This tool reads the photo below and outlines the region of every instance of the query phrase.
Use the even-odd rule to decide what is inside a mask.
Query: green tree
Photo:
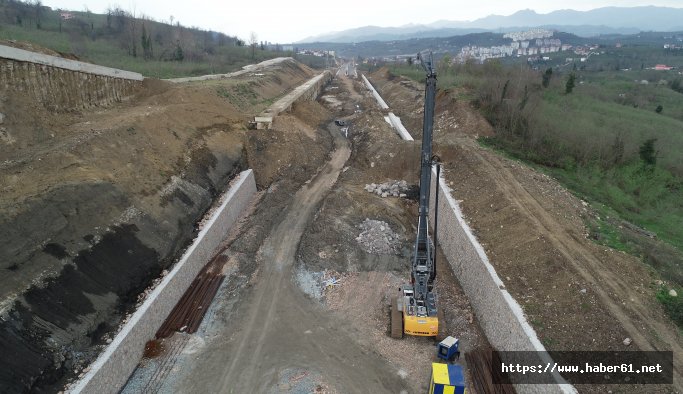
[[[553,72],[552,67],[546,70],[542,77],[542,85],[544,88],[548,88],[552,75]]]
[[[575,86],[575,78],[576,78],[574,73],[571,73],[568,78],[566,84],[565,89],[565,93],[568,94],[572,93],[573,89]]]
[[[451,66],[452,60],[451,56],[447,53],[446,52],[440,60],[437,66],[437,72],[442,75],[446,75],[449,70]]]
[[[662,105],[658,105],[655,110],[657,114],[658,113],[661,113],[663,111],[663,107]]]
[[[503,87],[500,99],[500,103],[502,103],[505,98],[506,95],[509,87],[510,82],[509,78],[505,83]]]
[[[655,138],[646,140],[640,147],[639,150],[639,154],[641,159],[645,165],[654,166],[656,163],[657,157],[657,153],[655,150],[655,142],[658,140]]]
[[[184,55],[183,50],[181,46],[179,41],[177,41],[176,44],[176,48],[173,54],[172,59],[176,61],[183,61],[184,59]]]
[[[143,51],[143,57],[146,59],[151,59],[153,56],[151,33],[147,33],[144,22],[142,26],[141,43]]]

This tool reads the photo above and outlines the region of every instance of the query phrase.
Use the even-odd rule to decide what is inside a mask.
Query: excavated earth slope
[[[313,76],[315,72],[290,60],[233,79],[174,85],[148,79],[131,100],[113,106],[75,113],[53,113],[19,94],[0,98],[0,112],[4,114],[0,147],[0,345],[0,392],[18,392],[39,388],[59,387],[64,379],[93,358],[145,288],[172,264],[195,234],[196,223],[235,173],[252,166],[258,175],[271,173],[270,163],[259,160],[261,134],[246,136],[247,120],[293,88]]]

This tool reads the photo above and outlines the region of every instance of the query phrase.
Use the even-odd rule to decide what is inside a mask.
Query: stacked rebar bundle
[[[170,337],[175,331],[180,331],[188,333],[195,333],[199,327],[204,316],[225,276],[221,273],[221,269],[219,259],[215,259],[206,265],[200,272],[174,308],[166,320],[159,329],[156,334],[157,339]]]

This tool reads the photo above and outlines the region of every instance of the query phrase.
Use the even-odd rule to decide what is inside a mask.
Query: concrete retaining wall
[[[221,74],[215,74],[193,77],[188,77],[165,79],[167,81],[174,83],[180,83],[222,79],[231,78],[250,72],[254,72],[261,68],[277,64],[283,61],[290,60],[294,61],[294,59],[290,57],[277,57],[279,58],[270,59],[257,64],[246,65],[240,70],[231,73]]]
[[[47,109],[55,111],[68,111],[97,106],[106,106],[129,97],[140,84],[143,79],[141,74],[89,64],[0,45],[0,90],[8,92],[10,97],[14,94],[27,96],[31,100],[42,103]]]
[[[520,306],[506,289],[487,257],[484,250],[475,237],[464,219],[460,208],[443,179],[439,179],[438,241],[472,306],[482,328],[492,346],[499,351],[530,351],[547,352],[533,329],[528,323]],[[555,374],[556,385],[515,385],[519,393],[575,393],[574,388],[563,380],[559,374]],[[435,169],[432,178],[432,185],[430,207],[431,222],[433,223],[435,196],[437,182]],[[553,362],[547,354],[541,357],[545,362]]]
[[[388,109],[389,107],[366,77],[362,74],[362,80],[363,78],[365,84],[372,93],[379,105],[381,109]]]
[[[404,126],[399,118],[391,112],[388,115],[390,123],[397,132],[402,139],[408,141],[415,141],[410,134]]]
[[[45,65],[62,69],[96,75],[137,81],[141,81],[145,78],[141,74],[133,72],[106,67],[92,64],[34,52],[6,46],[0,44],[0,58]]]
[[[327,70],[322,73],[310,79],[287,94],[272,105],[254,119],[258,129],[270,128],[270,124],[265,124],[272,122],[272,118],[283,112],[290,111],[293,104],[302,101],[312,101],[316,100],[325,85],[332,79],[333,74]],[[270,122],[259,122],[256,118],[270,118]]]
[[[126,382],[143,355],[145,343],[154,338],[156,332],[202,268],[210,259],[256,191],[256,185],[252,169],[241,173],[238,179],[224,196],[224,201],[213,213],[200,232],[198,236],[171,271],[151,293],[104,351],[91,366],[87,374],[71,389],[71,393],[117,393]]]

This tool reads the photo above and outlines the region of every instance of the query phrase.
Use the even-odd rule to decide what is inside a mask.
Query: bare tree
[[[128,43],[128,54],[134,57],[137,57],[137,43],[138,37],[137,28],[138,22],[137,24],[135,9],[133,12],[129,15],[127,29],[126,39]]]
[[[249,41],[249,45],[251,46],[252,54],[252,58],[255,59],[255,51],[258,44],[258,38],[255,32],[252,31],[250,34]]]
[[[34,15],[36,27],[37,29],[41,29],[41,23],[42,9],[43,5],[41,0],[32,0],[32,5],[34,9]]]

